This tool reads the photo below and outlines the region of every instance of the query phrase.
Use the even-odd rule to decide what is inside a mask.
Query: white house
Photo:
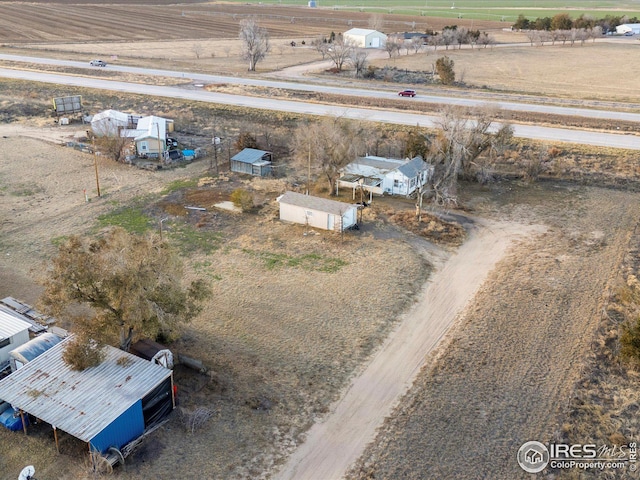
[[[365,156],[357,159],[342,169],[340,178],[338,180],[338,187],[345,187],[352,188],[355,196],[355,191],[360,188],[368,192],[371,200],[372,194],[409,195],[429,182],[433,174],[434,167],[426,162],[419,156],[409,159],[396,159],[374,156]]]
[[[31,324],[18,318],[3,310],[0,310],[0,369],[8,363],[9,359],[9,352],[29,341],[29,328]]]
[[[341,231],[349,228],[353,226],[357,223],[357,205],[302,194],[288,191],[281,195],[277,200],[280,206],[280,220],[301,224],[320,229],[335,231]]]
[[[134,140],[136,147],[139,156],[143,157],[150,156],[158,156],[160,152],[166,151],[167,125],[167,119],[153,115],[139,119],[135,133]]]
[[[636,23],[634,24],[624,24],[616,26],[616,33],[619,34],[626,34],[635,35],[640,34],[640,23]]]
[[[118,136],[120,129],[125,129],[130,127],[130,115],[114,110],[105,110],[94,115],[91,120],[91,127],[94,134],[99,137],[108,136]]]
[[[353,42],[357,47],[366,48],[382,48],[386,44],[387,38],[385,34],[375,30],[359,28],[352,28],[343,34],[343,40]]]

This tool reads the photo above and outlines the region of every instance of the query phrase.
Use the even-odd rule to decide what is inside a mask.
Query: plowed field
[[[0,16],[0,43],[10,43],[96,41],[203,39],[238,38],[239,20],[253,15],[269,32],[272,38],[311,37],[318,34],[340,33],[354,27],[368,28],[372,15],[364,12],[350,12],[287,6],[235,5],[189,2],[174,3],[166,2],[156,2],[152,5],[135,2],[116,3],[70,1],[33,3],[1,2],[3,12]],[[384,32],[412,30],[423,31],[428,28],[439,29],[451,22],[446,19],[395,15],[384,15]],[[503,23],[475,21],[474,28],[491,29],[504,27]],[[463,25],[469,21],[459,19],[458,24]]]

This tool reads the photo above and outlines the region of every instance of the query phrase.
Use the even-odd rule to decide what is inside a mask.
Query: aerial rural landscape
[[[637,230],[640,193],[640,96],[635,69],[640,59],[640,10],[634,1],[575,2],[333,0],[232,1],[68,0],[21,2],[0,0],[0,363],[0,479],[76,480],[109,477],[130,480],[190,478],[223,479],[638,479],[636,445],[640,438],[638,383],[640,376],[640,235]]]

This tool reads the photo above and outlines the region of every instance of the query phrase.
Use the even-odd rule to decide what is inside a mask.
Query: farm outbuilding
[[[9,360],[9,355],[11,351],[29,341],[29,328],[31,325],[27,322],[18,318],[6,311],[0,309],[0,370],[6,366]]]
[[[281,220],[306,225],[324,230],[339,231],[345,230],[357,224],[357,205],[342,202],[288,191],[278,198]]]
[[[361,188],[369,193],[371,199],[371,194],[410,195],[428,182],[433,174],[434,167],[423,160],[421,156],[417,156],[411,159],[396,159],[374,156],[367,156],[356,159],[341,170],[341,175],[337,182],[338,187],[346,187],[355,190]]]
[[[273,153],[265,151],[251,148],[246,148],[231,158],[231,171],[235,172],[248,174],[256,176],[265,176],[271,174],[272,154]]]
[[[353,42],[357,47],[364,48],[381,48],[385,46],[388,37],[385,34],[375,30],[359,28],[352,28],[344,33],[343,36],[344,40]]]
[[[623,34],[636,35],[640,34],[640,23],[635,23],[633,24],[624,24],[616,26],[616,33],[619,34]]]
[[[122,112],[110,109],[98,113],[92,117],[91,124],[91,128],[94,134],[99,137],[113,137],[118,136],[121,129],[130,128],[130,115]]]
[[[74,337],[68,337],[0,381],[1,398],[24,414],[29,414],[53,426],[56,443],[58,429],[87,443],[90,449],[103,454],[113,447],[118,449],[142,435],[146,429],[155,425],[175,408],[172,371],[126,352],[106,345],[104,360],[97,366],[80,371],[73,370],[64,362],[62,355],[67,344]]]

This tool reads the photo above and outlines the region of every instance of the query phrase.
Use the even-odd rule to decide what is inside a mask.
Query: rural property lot
[[[413,201],[378,199],[365,212],[364,229],[340,236],[279,223],[274,199],[287,187],[285,180],[252,180],[225,173],[214,179],[206,160],[179,169],[148,172],[97,157],[103,198],[95,197],[94,156],[32,138],[53,132],[17,124],[0,125],[0,292],[35,304],[40,290],[34,281],[62,238],[75,233],[95,233],[100,226],[135,212],[147,216],[153,230],[164,217],[164,235],[185,254],[189,276],[209,279],[214,296],[173,348],[205,362],[206,375],[176,367],[179,407],[166,426],[155,432],[114,474],[115,478],[139,480],[187,478],[252,479],[276,477],[315,423],[331,418],[335,405],[384,342],[418,305],[434,273],[456,248],[433,245],[392,224],[391,213],[414,210]],[[366,432],[372,443],[348,477],[355,478],[526,478],[515,461],[515,453],[524,440],[549,441],[560,437],[567,421],[566,408],[579,378],[600,317],[605,291],[612,289],[637,222],[638,192],[632,191],[639,162],[634,153],[588,152],[568,158],[554,145],[547,150],[560,152],[548,174],[577,180],[572,184],[551,180],[529,184],[502,180],[486,186],[463,185],[463,203],[470,210],[459,214],[518,230],[523,225],[538,233],[522,237],[502,258],[474,297],[472,289],[463,289],[468,304],[438,348],[425,357],[426,366],[376,436]],[[218,72],[241,72],[247,68],[237,59],[237,21],[245,14],[261,13],[277,46],[262,67],[264,71],[319,57],[312,49],[287,47],[287,39],[345,30],[349,25],[366,27],[371,14],[304,9],[312,19],[303,23],[297,8],[209,4],[89,4],[71,2],[27,4],[0,1],[0,41],[8,53],[37,51],[65,58],[86,59],[107,55],[106,61]],[[552,47],[448,51],[467,81],[512,92],[619,102],[640,103],[633,75],[603,76],[618,63],[631,69],[638,53],[623,44],[598,43],[578,47]],[[91,478],[82,462],[87,447],[61,434],[61,455],[56,455],[50,427],[41,425],[25,436],[0,429],[0,478],[14,480],[25,465],[35,464],[39,480],[73,480]],[[238,187],[253,190],[260,208],[249,214],[234,214],[212,206]],[[437,57],[432,52],[388,61],[399,68],[428,70]],[[187,431],[183,419],[198,408],[207,409],[213,416],[200,430]],[[577,181],[594,182],[600,173],[612,183],[629,186],[629,191],[580,186]],[[14,107],[17,102],[9,88],[0,91],[0,106]],[[588,72],[567,80],[563,71],[588,67]],[[205,46],[204,58],[195,59],[194,38]],[[136,20],[144,7],[149,23],[141,30]],[[166,108],[187,118],[194,113],[172,105]],[[150,99],[147,108],[163,109],[162,100]],[[614,432],[630,441],[639,432]],[[408,19],[396,18],[398,30],[406,29]],[[434,20],[429,26],[437,29],[451,20]],[[189,205],[207,208],[204,212],[186,211]],[[38,102],[49,101],[39,92],[31,92]],[[476,22],[475,28],[504,27]],[[87,101],[106,103],[97,93]],[[29,28],[11,28],[30,19]]]

